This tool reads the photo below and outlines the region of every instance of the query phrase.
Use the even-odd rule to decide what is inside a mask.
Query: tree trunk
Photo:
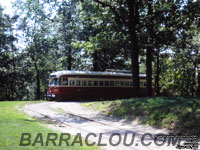
[[[195,95],[195,89],[196,85],[195,87],[196,83],[195,79],[196,77],[196,71],[197,65],[195,60],[193,63],[192,75],[192,79],[191,90],[192,97],[196,96]]]
[[[72,66],[72,52],[71,43],[72,37],[71,33],[68,32],[68,28],[67,25],[72,21],[71,16],[72,15],[70,11],[69,12],[67,8],[69,8],[67,7],[71,8],[71,5],[68,3],[64,1],[63,0],[62,8],[63,6],[62,11],[63,19],[62,24],[62,28],[64,32],[63,31],[64,43],[66,52],[67,60],[67,69],[70,70],[71,70]]]
[[[138,38],[136,32],[136,25],[137,25],[139,21],[138,8],[138,3],[133,0],[128,0],[129,18],[128,25],[131,41],[131,59],[132,65],[131,63],[133,82],[133,88],[134,86],[133,96],[140,96],[139,78],[139,50],[140,52],[138,45]]]
[[[93,71],[99,71],[98,62],[98,56],[97,51],[94,51],[93,56]]]
[[[147,49],[146,58],[146,77],[147,81],[146,88],[146,96],[152,96],[152,47],[148,47]]]
[[[36,83],[37,87],[36,94],[36,99],[39,100],[40,98],[40,81],[39,72],[36,62],[34,64],[36,72],[36,79],[37,85]]]
[[[39,71],[35,71],[37,72],[36,79],[37,77],[37,95],[36,96],[37,100],[40,100],[40,82]]]
[[[68,70],[71,70],[72,62],[72,58],[71,54],[72,56],[71,51],[71,47],[68,48],[67,61],[67,66]]]
[[[156,96],[159,96],[160,94],[160,87],[159,86],[160,78],[159,74],[160,76],[160,49],[157,50],[156,59],[156,75],[155,80],[156,92]]]
[[[197,69],[197,75],[198,73],[197,81],[198,85],[197,86],[197,96],[200,97],[200,66],[199,68],[200,64],[200,56],[199,54],[196,61],[198,62],[196,63]]]
[[[152,5],[152,0],[149,0],[148,3],[148,15],[150,19],[149,18],[148,34],[148,45],[146,55],[146,74],[147,78],[145,79],[147,79],[146,92],[146,96],[152,96],[152,58],[153,48],[152,44],[154,43],[152,43],[153,39],[152,41],[153,31],[153,23],[152,18],[151,20],[153,14]]]
[[[12,56],[12,60],[13,70],[12,77],[11,90],[11,100],[14,100],[15,84],[15,80],[16,76],[15,78],[16,73],[16,69],[15,60],[14,47],[13,43],[12,42],[11,46],[13,54]]]
[[[198,87],[197,94],[200,98],[200,70],[198,68]]]
[[[38,101],[40,98],[40,77],[38,68],[37,63],[33,55],[31,55],[32,60],[34,63],[34,65],[36,73],[36,84],[37,88],[36,91],[36,95],[35,97]]]
[[[197,56],[198,56],[196,62],[197,60],[197,65],[196,63],[197,67],[197,75],[198,73],[197,77],[198,75],[197,80],[197,84],[198,82],[197,89],[197,96],[200,97],[200,66],[199,68],[200,64],[200,56],[198,53]]]

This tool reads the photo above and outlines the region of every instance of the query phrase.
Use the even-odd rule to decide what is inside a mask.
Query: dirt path
[[[55,120],[56,124],[46,124],[51,128],[59,131],[63,133],[69,133],[75,135],[80,132],[82,137],[86,137],[90,133],[95,133],[98,137],[91,135],[89,139],[91,141],[98,143],[99,138],[101,133],[102,137],[101,143],[108,145],[106,146],[101,146],[102,149],[111,150],[128,150],[132,149],[137,150],[154,150],[159,148],[161,150],[176,150],[175,146],[168,146],[167,142],[162,146],[157,146],[153,139],[148,135],[144,136],[145,133],[149,133],[153,135],[160,133],[168,134],[168,131],[163,129],[156,129],[146,125],[141,125],[134,122],[129,122],[122,120],[115,119],[103,116],[100,112],[92,110],[83,106],[81,106],[79,102],[42,102],[44,103],[29,104],[24,106],[23,108],[26,113],[33,117],[37,117],[39,119],[44,120],[46,117],[42,115],[45,115]],[[126,143],[131,143],[133,133],[135,133],[134,143],[129,146],[124,146],[123,141],[125,136],[125,132],[127,135]],[[118,146],[113,146],[110,144],[109,139],[115,145],[119,140],[119,135],[115,135],[112,139],[110,136],[116,134],[120,133],[122,140]],[[143,143],[147,144],[151,142],[150,146],[143,146],[142,141],[142,137],[144,137]],[[156,141],[159,145],[163,142],[158,140]],[[90,118],[92,120],[84,119],[86,118]],[[81,117],[77,117],[80,115]]]

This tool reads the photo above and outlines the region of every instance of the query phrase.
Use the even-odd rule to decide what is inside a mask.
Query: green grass
[[[81,149],[87,150],[91,150],[98,149],[97,145],[93,147],[87,147],[84,143],[84,146],[80,146],[80,144],[76,144],[73,146],[66,146],[65,142],[62,143],[62,146],[58,146],[59,141],[60,140],[56,140],[56,144],[57,146],[53,146],[53,144],[49,144],[49,146],[43,146],[42,147],[40,143],[38,143],[34,146],[19,146],[22,133],[31,133],[31,144],[32,144],[35,138],[38,133],[42,133],[44,143],[46,142],[46,138],[48,133],[58,133],[59,136],[61,134],[57,132],[47,128],[42,124],[39,120],[28,117],[23,111],[19,111],[19,109],[25,104],[29,102],[23,102],[16,101],[12,102],[0,102],[0,150],[33,150],[37,149],[44,150],[60,150],[64,149],[71,150],[83,150]],[[69,143],[70,145],[74,138],[70,138],[72,139]]]
[[[105,112],[103,113],[108,116],[113,116],[130,120],[134,120],[135,119],[142,123],[157,127],[163,127],[168,129],[173,130],[179,133],[184,133],[188,132],[190,134],[196,134],[200,135],[200,98],[172,98],[159,97],[155,98],[139,98],[127,99],[112,101],[95,102],[85,103],[83,105]]]

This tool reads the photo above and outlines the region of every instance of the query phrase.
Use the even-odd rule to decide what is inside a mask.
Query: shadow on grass
[[[96,97],[98,98],[92,97],[76,97],[74,98],[63,99],[51,100],[47,100],[49,101],[64,102],[93,102],[108,101],[113,101],[117,99],[121,99],[121,100],[124,98],[102,98]]]
[[[41,116],[43,117],[33,117],[34,120],[26,119],[24,119],[24,121],[31,122],[39,123],[46,124],[56,124],[57,123],[56,120],[53,120],[47,117]]]
[[[33,120],[27,119],[23,119],[23,121],[30,122],[38,122],[38,120]]]
[[[108,115],[112,116],[116,116],[121,118],[125,118],[129,120],[133,120],[135,119],[139,120],[139,122],[148,124],[155,127],[159,128],[162,127],[166,128],[170,130],[174,133],[181,134],[200,135],[200,99],[190,98],[175,98],[171,99],[167,98],[159,97],[157,98],[142,98],[128,99],[114,102],[113,101],[109,107],[109,110]]]

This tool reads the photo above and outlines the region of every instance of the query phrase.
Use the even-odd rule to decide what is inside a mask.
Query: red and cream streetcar
[[[47,96],[49,98],[64,100],[68,99],[72,99],[79,98],[77,99],[98,98],[106,98],[110,99],[115,98],[128,98],[132,96],[133,89],[132,80],[132,74],[123,72],[115,71],[100,72],[90,71],[77,71],[63,70],[65,71],[60,71],[54,72],[50,74],[48,91]],[[140,77],[140,87],[141,95],[145,97],[146,85],[146,75],[141,74]],[[154,95],[154,87],[152,87],[152,91]]]

